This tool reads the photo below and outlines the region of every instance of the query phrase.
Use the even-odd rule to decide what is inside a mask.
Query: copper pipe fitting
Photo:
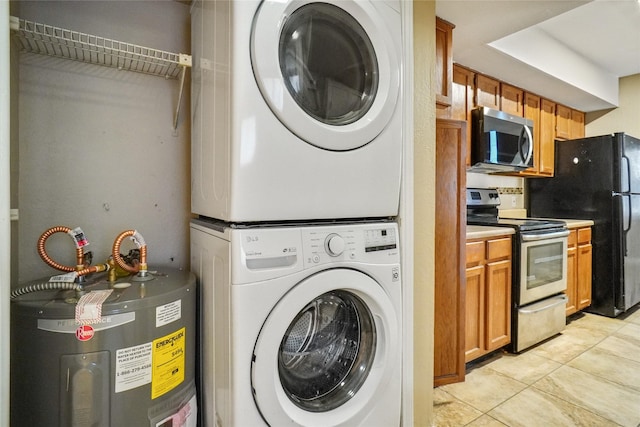
[[[72,230],[71,228],[64,226],[55,226],[45,231],[38,240],[37,245],[38,253],[45,263],[54,268],[61,271],[68,272],[79,271],[84,269],[84,256],[82,248],[76,248],[76,266],[66,266],[58,263],[48,256],[45,248],[46,240],[52,235],[61,232],[69,234]]]
[[[112,256],[117,265],[126,271],[133,273],[146,273],[147,268],[147,264],[146,260],[147,256],[147,247],[141,235],[136,230],[128,230],[119,234],[115,239],[112,250]],[[129,265],[125,262],[120,254],[120,247],[125,237],[131,237],[132,239],[140,250],[140,262],[132,266]]]

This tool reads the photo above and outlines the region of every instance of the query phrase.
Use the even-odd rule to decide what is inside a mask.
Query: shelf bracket
[[[192,66],[192,59],[191,55],[183,54],[179,54],[179,64],[181,68],[180,79],[180,86],[178,98],[175,112],[174,117],[173,128],[175,132],[177,130],[179,115],[181,107],[182,99],[184,91],[186,72],[187,68]]]

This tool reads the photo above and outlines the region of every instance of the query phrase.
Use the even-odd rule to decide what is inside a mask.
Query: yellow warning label
[[[185,372],[185,333],[186,327],[153,341],[152,370],[152,377],[151,398],[154,399],[161,396],[170,391],[184,381]]]

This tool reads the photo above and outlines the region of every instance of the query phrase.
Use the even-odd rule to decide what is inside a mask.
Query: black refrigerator
[[[565,141],[555,141],[555,173],[554,178],[528,179],[528,206],[532,217],[545,217],[593,220],[592,237],[593,252],[592,305],[585,310],[614,318],[640,302],[640,140],[623,133]]]

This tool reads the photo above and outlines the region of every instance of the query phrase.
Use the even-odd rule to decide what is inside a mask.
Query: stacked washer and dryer
[[[192,191],[191,266],[200,281],[200,379],[201,406],[204,426],[393,426],[401,423],[402,347],[402,297],[398,224],[402,153],[402,57],[400,0],[237,0],[221,1],[195,0],[192,11]]]

